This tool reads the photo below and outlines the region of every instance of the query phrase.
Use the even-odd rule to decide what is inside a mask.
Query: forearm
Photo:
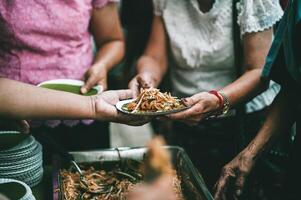
[[[124,56],[125,52],[125,48],[124,41],[122,40],[112,40],[101,45],[96,55],[94,62],[95,65],[99,65],[102,67],[104,67],[109,71],[116,65],[121,61]]]
[[[221,90],[223,92],[229,97],[230,105],[233,106],[243,102],[246,102],[257,95],[268,87],[268,82],[261,81],[261,73],[262,69],[265,64],[265,60],[270,48],[272,41],[272,35],[273,33],[272,28],[262,32],[248,33],[243,36],[243,48],[244,56],[243,63],[241,67],[244,73],[238,79]]]
[[[241,103],[249,101],[251,99],[262,92],[267,88],[268,84],[268,82],[264,82],[260,77],[261,77],[261,70],[263,69],[259,68],[261,69],[254,69],[247,71],[238,79],[232,83],[221,89],[218,91],[224,93],[229,99],[229,100],[231,107],[235,106]]]
[[[0,118],[11,119],[75,119],[93,118],[95,111],[93,102],[90,97],[87,97],[73,94],[40,88],[26,84],[6,79],[0,78]]]
[[[294,100],[288,92],[282,90],[275,99],[271,106],[269,111],[265,122],[261,129],[257,135],[246,148],[245,150],[253,156],[256,157],[269,148],[269,147],[277,137],[278,135],[283,134],[289,134],[292,126],[295,120],[295,116],[294,109],[293,105],[296,105]]]

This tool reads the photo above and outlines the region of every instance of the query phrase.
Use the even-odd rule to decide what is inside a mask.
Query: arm
[[[88,118],[92,118],[94,114],[93,111],[93,107],[91,98],[74,94],[62,92],[40,88],[26,84],[6,79],[0,78],[0,118],[11,119],[46,119],[54,118],[61,119]]]
[[[168,65],[167,52],[167,38],[162,18],[156,15],[153,20],[152,28],[149,40],[146,48],[143,55],[139,59],[137,63],[137,74],[129,84],[129,88],[133,90],[136,94],[139,92],[139,88],[157,87],[163,78],[167,70]]]
[[[123,35],[119,19],[117,5],[114,3],[110,3],[103,8],[97,9],[93,9],[92,13],[91,26],[91,31],[94,37],[98,50],[95,58],[94,63],[90,69],[86,72],[85,76],[86,84],[82,89],[82,93],[86,93],[88,91],[97,84],[102,85],[106,90],[107,86],[107,74],[114,66],[120,62],[124,55],[125,50],[124,41]]]
[[[242,76],[232,83],[220,90],[220,92],[223,92],[229,99],[231,106],[250,100],[253,97],[264,91],[268,86],[266,82],[261,81],[261,75],[262,69],[265,63],[265,59],[268,53],[271,46],[273,30],[269,28],[268,30],[261,32],[244,34],[243,39],[244,61],[243,66],[244,72]]]
[[[245,71],[244,74],[232,83],[223,88],[219,91],[225,94],[228,98],[231,106],[234,106],[242,102],[244,102],[255,96],[261,92],[267,87],[267,83],[261,80],[261,72],[263,67],[265,63],[265,59],[268,53],[272,40],[272,29],[271,29],[261,32],[245,34],[243,39],[244,53],[244,60],[243,67]],[[185,99],[184,103],[192,107],[184,112],[178,113],[170,116],[171,119],[184,121],[186,123],[193,125],[197,124],[200,121],[209,116],[213,113],[220,110],[219,99],[214,95],[206,92],[202,92]]]
[[[237,196],[241,195],[247,176],[250,174],[257,161],[262,153],[269,148],[269,147],[277,137],[278,135],[283,134],[289,133],[292,126],[295,120],[295,115],[293,106],[289,107],[288,105],[295,105],[295,102],[291,102],[293,98],[291,98],[288,92],[282,90],[278,95],[272,104],[270,109],[266,120],[263,126],[257,135],[245,149],[229,163],[223,168],[220,178],[216,185],[215,200],[225,199],[223,197],[230,193],[234,192],[235,194],[234,198],[228,198],[231,199],[237,199]]]
[[[132,98],[132,92],[128,90],[106,91],[97,96],[92,96],[88,97],[69,93],[41,88],[18,82],[6,79],[0,78],[0,119],[93,119],[105,121],[110,121],[132,125],[141,125],[149,121],[149,118],[145,118],[130,116],[122,114],[115,109],[115,104],[120,100]]]

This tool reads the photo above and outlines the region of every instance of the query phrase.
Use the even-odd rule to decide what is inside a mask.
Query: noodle
[[[140,112],[158,112],[174,110],[181,109],[185,107],[183,103],[178,99],[174,97],[169,93],[161,93],[159,89],[151,88],[147,89],[141,89],[141,92],[136,100],[126,105],[125,109],[133,113]]]

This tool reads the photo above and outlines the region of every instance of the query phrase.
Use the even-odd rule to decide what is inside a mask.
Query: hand
[[[167,116],[169,118],[168,119],[181,121],[189,125],[196,125],[202,120],[206,118],[218,110],[220,106],[219,103],[219,99],[214,95],[206,92],[202,92],[182,100],[183,102],[186,106],[190,106],[190,108],[182,112],[181,112]]]
[[[231,161],[231,162],[224,166],[220,177],[215,186],[215,194],[214,199],[217,200],[221,200],[232,199],[237,200],[242,193],[247,178],[250,173],[255,165],[256,161],[254,156],[253,156],[247,151],[243,151]]]
[[[94,103],[96,119],[105,121],[109,121],[126,124],[134,126],[139,126],[149,122],[152,118],[146,117],[134,116],[128,115],[118,112],[118,111],[115,106],[118,101],[128,99],[133,97],[133,94],[131,90],[112,90],[110,91],[106,91],[97,96],[91,97],[92,98]]]
[[[160,178],[153,183],[149,185],[144,185],[140,186],[129,193],[129,199],[132,200],[176,200],[177,198],[174,192],[173,187],[173,182],[171,177],[166,176]]]
[[[22,133],[28,134],[30,131],[30,127],[27,121],[25,120],[1,120],[0,123],[0,130],[14,131],[18,131]]]
[[[137,97],[140,92],[141,87],[142,88],[146,88],[157,87],[158,84],[157,83],[156,79],[151,76],[153,75],[146,73],[142,73],[144,74],[139,74],[134,77],[130,82],[128,86],[133,92],[133,96],[134,98]]]
[[[95,64],[85,73],[84,77],[85,81],[85,85],[83,87],[82,85],[81,92],[82,94],[86,94],[91,88],[97,85],[99,85],[103,87],[103,91],[107,89],[107,77],[108,71],[104,64]]]

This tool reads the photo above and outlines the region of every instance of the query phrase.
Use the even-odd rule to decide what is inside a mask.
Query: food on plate
[[[124,105],[123,109],[124,109],[132,113],[147,112],[162,112],[166,111],[177,110],[185,108],[185,106],[182,102],[182,101],[177,98],[172,96],[171,94],[166,92],[164,93],[160,92],[160,90],[155,88],[150,88],[148,89],[141,89],[141,91],[138,97],[134,101]]]

